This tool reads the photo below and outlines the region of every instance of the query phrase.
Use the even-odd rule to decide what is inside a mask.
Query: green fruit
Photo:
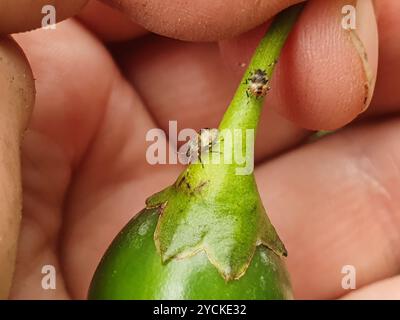
[[[298,4],[279,15],[260,44],[229,107],[220,124],[217,136],[203,146],[201,136],[197,145],[203,152],[203,147],[207,148],[206,156],[201,155],[201,163],[193,163],[184,170],[173,185],[147,199],[146,208],[121,231],[104,256],[93,278],[89,293],[90,299],[292,299],[289,279],[283,260],[287,253],[283,243],[269,220],[258,192],[253,172],[254,162],[254,138],[263,105],[263,96],[250,95],[247,81],[256,70],[262,70],[266,78],[270,79],[277,59],[288,35],[302,7]]]
[[[263,246],[257,248],[251,263],[245,274],[237,280],[225,281],[214,266],[210,262],[204,251],[183,259],[174,259],[163,265],[156,249],[153,237],[159,215],[156,209],[146,209],[141,212],[122,230],[108,249],[99,266],[93,279],[89,294],[89,299],[248,299],[292,299],[288,276],[282,259],[269,249]]]

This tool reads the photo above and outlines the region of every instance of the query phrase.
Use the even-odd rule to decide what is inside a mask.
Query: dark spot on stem
[[[159,206],[158,212],[159,210],[159,215],[161,216],[164,212],[167,205],[168,201],[167,201],[163,203]]]

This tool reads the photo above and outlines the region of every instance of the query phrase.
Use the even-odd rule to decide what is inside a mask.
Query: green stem
[[[275,229],[269,220],[259,194],[252,170],[243,172],[239,160],[232,163],[222,161],[215,163],[193,163],[186,168],[173,185],[147,199],[145,210],[131,221],[113,243],[98,268],[91,286],[90,297],[104,299],[116,298],[125,299],[288,299],[292,297],[289,278],[281,257],[286,256],[287,252]],[[272,24],[257,50],[239,88],[220,125],[220,130],[229,133],[239,131],[242,135],[242,144],[234,138],[233,145],[235,151],[247,149],[247,129],[256,130],[264,100],[247,95],[248,86],[244,81],[257,69],[265,70],[270,77],[287,37],[303,6],[297,5],[282,12]],[[227,155],[226,150],[231,145],[228,134],[220,136],[211,150],[207,155]],[[253,159],[248,159],[247,163],[254,164]],[[255,153],[251,148],[250,157]]]
[[[265,99],[249,96],[247,95],[248,86],[245,82],[249,78],[251,73],[258,69],[265,70],[270,80],[276,63],[279,57],[286,40],[302,9],[305,4],[298,4],[287,9],[282,12],[276,17],[262,40],[257,48],[253,57],[237,91],[229,107],[224,116],[219,128],[222,132],[223,129],[256,129],[259,121],[262,106]]]
[[[278,58],[286,40],[303,6],[297,5],[280,13],[270,27],[266,35],[259,45],[239,88],[221,123],[219,141],[206,156],[202,158],[202,163],[196,162],[188,166],[172,187],[166,189],[147,200],[148,208],[164,205],[155,234],[155,242],[164,263],[178,256],[189,256],[202,249],[226,280],[237,279],[242,276],[249,266],[256,246],[262,244],[280,256],[286,256],[286,250],[275,230],[269,221],[259,195],[253,174],[254,164],[254,132],[258,124],[264,99],[253,97],[247,93],[248,85],[244,81],[257,69],[265,70],[269,78],[274,68],[274,63]]]
[[[264,37],[257,48],[232,101],[229,107],[225,113],[219,127],[220,136],[219,143],[219,153],[214,152],[207,155],[208,159],[216,157],[221,159],[216,161],[217,165],[205,165],[201,166],[197,163],[188,167],[186,171],[191,171],[190,177],[187,177],[189,183],[195,185],[200,184],[207,180],[219,181],[218,184],[222,187],[221,181],[227,181],[232,174],[238,179],[238,174],[242,176],[240,180],[247,179],[253,180],[252,172],[254,168],[254,145],[255,135],[265,98],[252,96],[248,91],[249,85],[246,80],[258,69],[265,71],[269,79],[271,79],[273,71],[289,34],[301,12],[305,4],[297,4],[281,12],[273,21]],[[182,176],[187,174],[185,171]]]

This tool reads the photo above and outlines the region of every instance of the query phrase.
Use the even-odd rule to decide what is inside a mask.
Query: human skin
[[[212,127],[217,124],[235,89],[240,73],[237,62],[246,62],[259,38],[260,30],[255,29],[244,36],[239,36],[267,20],[292,1],[269,1],[272,5],[259,10],[256,24],[241,10],[240,1],[230,2],[228,14],[238,16],[238,26],[217,15],[208,21],[209,39],[222,41],[215,43],[187,43],[152,35],[133,39],[128,45],[118,46],[114,55],[126,77],[121,77],[121,72],[102,42],[82,25],[102,27],[88,15],[58,25],[57,30],[41,30],[15,36],[31,63],[37,86],[36,106],[22,145],[24,208],[11,298],[85,298],[94,269],[111,240],[133,215],[142,209],[146,197],[173,182],[181,169],[173,166],[151,166],[145,161],[146,131],[155,127],[167,128],[168,120],[177,118],[180,128]],[[359,54],[346,35],[337,29],[334,5],[324,11],[320,1],[311,1],[293,33],[278,64],[264,112],[259,134],[264,138],[257,145],[257,162],[256,175],[263,202],[289,251],[288,264],[296,298],[399,298],[400,280],[397,276],[400,244],[399,146],[400,124],[396,116],[400,106],[399,74],[400,26],[396,17],[400,4],[395,0],[381,0],[375,3],[380,36],[379,69],[374,97],[367,112],[353,121],[362,109],[364,75]],[[179,16],[172,10],[152,19],[152,26],[137,21],[159,33],[175,32],[167,35],[194,40],[204,40],[204,31],[191,26],[165,25],[164,20],[177,21]],[[341,288],[342,266],[351,264],[357,268],[357,289],[350,294]],[[349,127],[312,144],[302,143],[311,131],[302,128],[336,129],[351,121]],[[42,290],[42,266],[55,265],[57,272],[57,290]],[[367,37],[364,44],[369,48],[371,69],[378,63],[377,39]],[[124,9],[129,14],[137,1],[131,1],[132,6]],[[213,7],[204,2],[203,11],[199,15]],[[15,246],[15,235],[6,240]],[[332,1],[340,8],[343,1]],[[367,26],[375,23],[366,17]],[[308,73],[312,82],[303,80]],[[338,45],[329,46],[333,38]],[[329,48],[330,60],[324,48]],[[316,23],[325,28],[314,28]],[[17,175],[12,182],[18,184]],[[229,41],[224,39],[239,35]]]
[[[6,297],[11,286],[11,279],[15,263],[17,240],[22,211],[22,203],[20,149],[23,133],[26,128],[33,105],[34,99],[34,80],[29,65],[18,45],[9,37],[0,37],[0,179],[1,183],[0,196],[0,298]]]
[[[67,1],[59,0],[37,0],[33,1],[29,0],[2,0],[0,3],[0,34],[12,33],[35,29],[41,25],[44,16],[42,13],[42,8],[46,5],[51,5],[57,7],[57,18],[59,22],[71,16],[81,9],[86,4],[88,0],[71,0]]]

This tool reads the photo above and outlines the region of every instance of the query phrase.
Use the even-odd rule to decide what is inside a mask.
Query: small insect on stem
[[[270,88],[268,84],[269,83],[269,79],[266,71],[264,70],[258,69],[251,73],[249,78],[245,82],[248,86],[246,93],[249,98],[249,95],[259,98],[265,97]]]
[[[189,160],[189,163],[191,163],[198,158],[204,169],[204,165],[201,158],[202,153],[206,153],[213,152],[212,148],[217,142],[219,133],[217,129],[204,128],[200,130],[200,132],[189,142],[187,151],[186,152],[186,156]]]

